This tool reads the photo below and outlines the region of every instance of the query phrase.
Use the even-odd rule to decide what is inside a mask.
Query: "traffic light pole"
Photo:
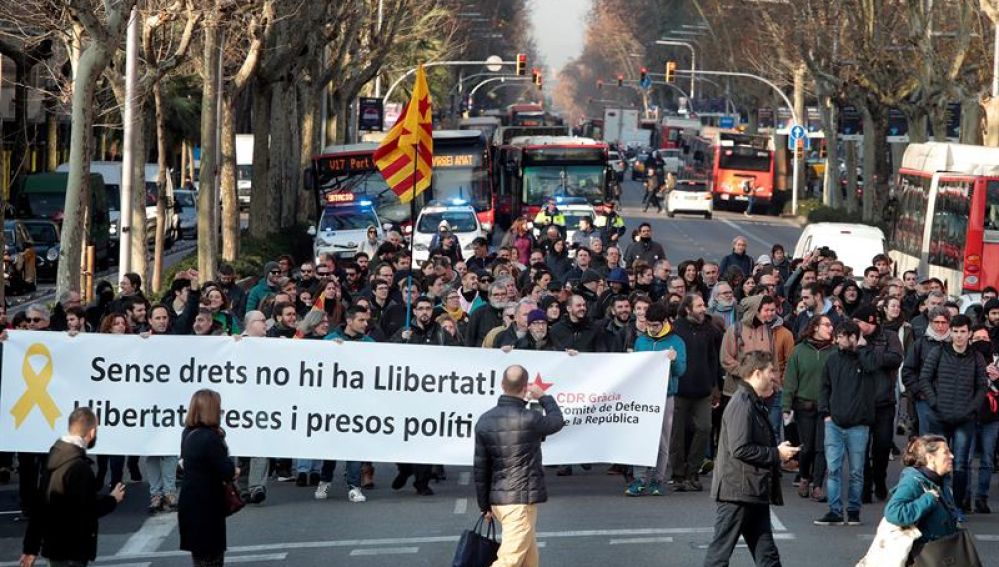
[[[656,45],[679,46],[685,47],[690,50],[692,56],[691,63],[691,68],[690,72],[691,76],[690,85],[690,98],[692,100],[696,93],[695,78],[697,73],[696,64],[696,51],[693,46],[689,42],[661,39],[656,41]]]
[[[474,107],[474,97],[478,90],[485,85],[493,82],[500,81],[505,83],[507,81],[522,81],[531,80],[531,77],[527,77],[515,75],[505,75],[503,76],[486,79],[478,83],[469,93],[469,111]]]
[[[501,61],[501,62],[481,60],[449,60],[447,61],[436,61],[423,64],[423,68],[446,66],[483,65],[517,66],[517,61]],[[403,80],[415,74],[417,67],[413,67],[407,71],[392,83],[382,100],[383,104],[387,102],[394,91]]]
[[[770,87],[783,99],[789,110],[794,124],[803,124],[795,111],[794,106],[789,98],[781,90],[775,83],[761,76],[752,73],[719,71],[709,71],[701,70],[696,72],[702,75],[750,78],[762,82]],[[799,151],[798,144],[795,144],[793,152],[792,175],[792,214],[797,215],[798,205],[798,192],[794,189],[798,187],[799,179],[799,169],[796,164],[799,158]],[[692,72],[676,70],[677,74],[686,74]]]

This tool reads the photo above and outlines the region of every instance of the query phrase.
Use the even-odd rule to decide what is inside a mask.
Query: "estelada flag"
[[[404,107],[399,119],[373,154],[373,160],[389,186],[399,197],[401,202],[407,203],[429,187],[431,179],[433,152],[431,102],[424,69],[421,64],[417,69],[416,78],[411,100]]]

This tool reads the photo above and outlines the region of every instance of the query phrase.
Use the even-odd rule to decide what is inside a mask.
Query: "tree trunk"
[[[984,100],[982,104],[985,114],[985,126],[983,138],[983,145],[993,147],[999,147],[999,97],[989,97]]]
[[[250,204],[250,222],[249,227],[250,235],[255,238],[263,238],[278,231],[279,227],[277,188],[270,180],[270,148],[273,144],[271,138],[271,101],[273,94],[272,88],[261,80],[256,80],[254,84],[252,113],[254,124],[253,179],[254,194]]]
[[[921,108],[916,107],[904,112],[907,122],[909,143],[922,143],[927,141],[929,136],[927,125],[927,113]]]
[[[345,93],[338,89],[332,98],[332,107],[335,118],[335,125],[334,144],[346,144],[348,130],[349,114],[349,99],[345,97]]]
[[[167,179],[168,157],[166,123],[162,95],[162,84],[158,81],[152,86],[154,103],[158,162],[157,189],[156,226],[151,283],[150,290],[156,292],[162,287],[163,256],[165,243],[165,230],[167,215]]]
[[[136,96],[134,101],[135,125],[133,138],[134,142],[132,166],[131,215],[130,239],[131,243],[131,265],[132,271],[140,275],[145,282],[148,278],[147,263],[147,245],[146,195],[145,182],[145,164],[147,152],[147,122],[145,114],[145,96]]]
[[[187,151],[188,144],[187,140],[181,140],[181,157],[180,178],[179,180],[182,187],[184,183],[184,178],[189,175],[188,170],[188,149]]]
[[[943,142],[947,142],[947,106],[945,102],[943,105],[935,105],[928,114],[928,118],[932,126],[934,141]]]
[[[14,113],[14,141],[10,161],[10,169],[12,178],[27,174],[30,170],[29,166],[30,162],[29,156],[30,150],[28,130],[29,131],[27,107],[28,77],[29,69],[26,56],[21,56],[15,59]]]
[[[823,179],[823,205],[830,207],[838,207],[840,200],[838,163],[839,165],[838,146],[839,141],[836,125],[835,105],[829,96],[825,94],[819,94],[819,112],[825,134],[826,152],[825,169]],[[816,87],[817,91],[822,92],[817,82]]]
[[[881,206],[883,199],[887,194],[888,181],[890,176],[887,158],[887,118],[886,109],[875,103],[862,106],[861,110],[864,122],[863,169],[864,186],[862,207],[862,216],[865,222],[873,222],[881,220]]]
[[[217,232],[215,224],[216,212],[216,170],[217,100],[219,81],[219,64],[221,41],[221,29],[217,20],[205,21],[204,59],[201,118],[201,153],[198,200],[198,262],[199,280],[204,281],[214,280],[215,276],[217,255]]]
[[[845,143],[845,166],[847,178],[846,183],[845,205],[848,212],[853,213],[857,211],[858,206],[856,197],[857,187],[857,177],[856,173],[857,163],[856,155],[857,143],[853,141],[849,141]]]
[[[300,84],[298,88],[299,94],[301,120],[300,124],[301,138],[301,147],[297,170],[299,173],[310,167],[312,157],[317,153],[318,137],[322,130],[319,103],[321,90],[317,91],[311,84]],[[314,208],[314,200],[309,192],[304,191],[300,180],[299,185],[295,187],[297,198],[297,208],[296,223],[306,223],[315,215]]]
[[[240,216],[237,190],[236,167],[235,130],[235,103],[230,96],[223,96],[221,119],[221,193],[222,215],[222,259],[227,262],[234,262],[239,252]]]
[[[278,229],[284,228],[290,224],[288,221],[289,201],[294,199],[294,194],[289,195],[289,189],[295,190],[287,186],[287,174],[288,160],[291,147],[289,105],[289,91],[293,93],[294,89],[284,82],[279,82],[272,85],[271,113],[271,129],[270,133],[273,163],[270,168],[269,175],[270,184],[274,191]]]
[[[982,107],[975,98],[966,98],[962,101],[960,131],[960,142],[965,144],[980,145],[982,142]]]
[[[72,125],[70,137],[69,169],[60,246],[60,253],[56,283],[56,297],[69,290],[80,291],[79,279],[81,256],[85,239],[83,214],[90,199],[89,177],[91,156],[94,101],[97,80],[108,62],[109,56],[107,47],[93,41],[81,54],[76,70],[72,100]]]

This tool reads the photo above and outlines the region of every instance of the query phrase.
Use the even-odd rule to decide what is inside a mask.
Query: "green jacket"
[[[827,359],[835,350],[833,343],[820,350],[807,340],[801,342],[795,346],[787,362],[784,379],[784,386],[781,404],[783,411],[789,411],[793,409],[793,403],[795,399],[814,402],[818,403],[821,386],[822,371]]]

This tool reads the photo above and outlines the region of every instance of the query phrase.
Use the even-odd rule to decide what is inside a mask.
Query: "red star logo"
[[[540,387],[545,393],[553,384],[552,382],[544,382],[539,372],[538,374],[537,372],[533,385]]]

